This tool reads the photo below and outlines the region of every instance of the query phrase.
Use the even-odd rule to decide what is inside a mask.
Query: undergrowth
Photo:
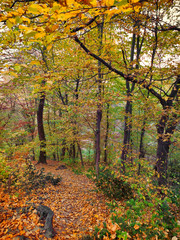
[[[167,187],[158,188],[154,179],[153,173],[153,169],[150,168],[139,175],[135,169],[129,167],[126,175],[124,176],[117,172],[117,166],[113,166],[115,168],[101,167],[99,176],[97,178],[92,172],[89,174],[95,182],[98,189],[113,200],[108,205],[111,212],[111,218],[106,222],[102,222],[96,227],[92,236],[85,236],[84,239],[107,240],[113,239],[118,240],[135,239],[139,240],[143,239],[147,240],[179,239],[180,235],[180,222],[178,221],[178,217],[180,198],[180,194],[176,191],[172,190],[171,186]],[[146,176],[144,173],[147,171]],[[161,196],[160,192],[163,193]]]
[[[44,169],[38,170],[36,168],[30,161],[26,161],[26,164],[20,165],[21,164],[17,165],[16,163],[16,167],[12,168],[8,165],[6,160],[1,159],[0,164],[0,178],[4,188],[10,191],[13,189],[17,190],[19,189],[27,191],[25,192],[29,192],[33,189],[40,188],[38,187],[43,187],[48,183],[52,183],[50,184],[56,185],[61,181],[61,177],[54,177],[51,173],[45,174]]]
[[[130,184],[120,176],[117,176],[115,172],[111,169],[107,167],[101,167],[100,169],[99,176],[94,178],[95,183],[98,189],[102,191],[106,196],[112,199],[118,200],[127,199],[133,198],[133,189],[132,189]]]

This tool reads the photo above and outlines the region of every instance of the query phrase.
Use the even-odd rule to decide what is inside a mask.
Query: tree
[[[167,21],[166,18],[173,3],[167,0],[162,1],[156,0],[148,2],[132,0],[127,3],[121,2],[114,3],[114,1],[101,1],[100,3],[95,1],[88,1],[79,3],[72,1],[57,3],[53,1],[46,3],[35,3],[20,1],[13,2],[9,10],[3,8],[5,14],[1,18],[10,29],[17,25],[19,30],[29,41],[33,41],[42,44],[46,43],[46,49],[51,49],[53,41],[68,37],[69,36],[73,40],[90,56],[97,60],[97,62],[108,69],[113,73],[126,81],[127,90],[129,95],[135,86],[147,91],[151,97],[155,97],[162,108],[160,119],[157,125],[157,169],[159,176],[159,185],[166,184],[167,159],[172,136],[177,124],[178,111],[179,111],[177,103],[179,95],[179,81],[178,68],[177,64],[174,60],[178,43],[176,38],[179,28]],[[128,49],[129,32],[133,34],[132,48],[130,62],[127,64],[126,56],[123,50],[119,61],[117,55],[117,46],[111,53],[113,57],[109,57],[103,52],[100,56],[95,49],[91,50],[84,41],[86,34],[98,27],[102,22],[102,14],[104,17],[103,21],[105,27],[114,22],[114,34],[118,33],[118,28],[121,24],[126,36],[126,48]],[[136,60],[133,53],[136,39]],[[116,46],[120,45],[119,39],[116,39]],[[143,58],[149,59],[146,65],[143,60]],[[130,140],[128,132],[127,142]],[[133,88],[129,89],[131,83]],[[129,111],[131,114],[131,106]],[[166,58],[170,59],[168,62]]]
[[[163,51],[166,56],[168,54],[167,45],[171,51],[175,50],[175,46],[177,43],[172,39],[177,35],[176,31],[168,30],[172,32],[170,33],[162,34],[161,29],[157,27],[162,25],[163,17],[159,18],[158,12],[165,9],[164,4],[160,5],[158,1],[155,1],[155,10],[151,4],[150,5],[151,12],[145,12],[139,15],[135,14],[130,14],[130,17],[133,18],[138,19],[139,24],[143,27],[147,25],[147,28],[151,30],[146,34],[146,44],[151,43],[152,44],[149,50],[149,53],[151,50],[151,62],[149,67],[143,67],[141,62],[141,69],[139,70],[125,72],[120,70],[116,67],[114,67],[102,58],[95,54],[85,46],[78,36],[74,37],[74,39],[84,50],[88,54],[99,61],[103,64],[110,70],[126,80],[126,82],[138,85],[146,90],[158,100],[162,107],[162,112],[157,127],[158,140],[157,149],[157,161],[156,165],[159,176],[158,181],[159,185],[166,184],[167,180],[166,176],[167,172],[167,162],[169,150],[171,143],[171,138],[174,132],[178,122],[177,117],[177,112],[178,108],[177,104],[179,95],[179,88],[180,80],[177,69],[177,64],[173,64],[173,71],[170,71],[171,67],[172,67],[169,61],[165,67],[162,57],[158,60],[158,50]],[[160,68],[157,64],[159,60]],[[164,82],[164,86],[160,84]],[[149,21],[146,24],[146,19]],[[152,17],[151,13],[154,13]]]

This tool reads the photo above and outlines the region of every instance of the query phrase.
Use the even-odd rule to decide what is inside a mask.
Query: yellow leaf
[[[39,32],[41,33],[36,33],[35,36],[36,39],[38,39],[42,38],[47,34],[43,32]]]
[[[12,28],[13,26],[13,24],[8,20],[7,19],[6,23],[8,27],[8,28]]]
[[[30,23],[30,19],[23,16],[21,19],[24,21],[28,22],[28,25]]]
[[[66,0],[66,4],[69,6],[73,5],[75,1],[73,0]]]
[[[29,63],[32,65],[40,65],[40,62],[36,60],[34,60]]]
[[[19,8],[17,9],[18,13],[23,14],[24,14],[24,10],[21,8]]]
[[[52,45],[48,45],[47,48],[48,52],[52,47]]]
[[[97,5],[97,0],[93,0],[89,2],[91,3],[90,4],[94,7],[98,6]]]
[[[43,32],[44,30],[44,28],[42,27],[37,27],[37,29],[36,27],[37,31]]]
[[[11,19],[8,19],[10,23],[15,24],[15,22],[16,22],[14,18],[9,18]]]
[[[134,4],[139,2],[139,0],[130,0],[130,2],[129,0],[130,4]]]
[[[114,5],[114,0],[105,0],[105,5],[109,7]]]
[[[43,12],[43,8],[38,4],[31,4],[28,9],[28,13],[39,14],[37,13],[42,13]]]
[[[19,77],[18,76],[15,72],[11,72],[10,74],[15,77]]]

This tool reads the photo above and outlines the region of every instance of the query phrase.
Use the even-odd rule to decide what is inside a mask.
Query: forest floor
[[[17,210],[30,203],[34,203],[36,205],[42,204],[50,208],[54,212],[53,225],[56,235],[53,239],[58,239],[62,240],[67,239],[80,239],[80,237],[93,232],[95,226],[98,226],[100,222],[107,221],[110,213],[106,204],[108,200],[104,195],[96,191],[93,181],[82,174],[75,174],[70,168],[57,170],[58,166],[62,165],[62,162],[48,161],[48,165],[40,164],[36,165],[37,170],[38,169],[44,168],[44,172],[47,173],[51,172],[53,175],[62,177],[61,181],[58,185],[54,186],[52,184],[48,184],[44,187],[31,192],[29,196],[22,193],[18,193],[12,196],[9,194],[4,194],[0,192],[1,197],[0,208],[0,223],[1,227],[0,232],[0,239],[20,239],[16,236],[25,236],[29,239],[47,239],[43,234],[43,232],[40,227],[41,225],[36,210],[29,211],[27,214]]]

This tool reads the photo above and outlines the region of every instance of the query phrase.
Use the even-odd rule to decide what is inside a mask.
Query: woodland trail
[[[47,165],[38,164],[35,168],[40,169],[43,167],[45,172],[50,172],[55,175],[60,175],[62,179],[58,186],[49,186],[47,192],[47,189],[41,190],[40,197],[42,200],[41,204],[45,205],[51,208],[54,212],[54,221],[53,225],[56,232],[55,239],[61,239],[59,240],[70,239],[79,239],[81,235],[85,235],[92,232],[95,226],[104,221],[109,217],[109,212],[105,203],[108,200],[101,194],[96,192],[94,183],[84,175],[78,175],[74,173],[69,169],[63,169],[55,170],[63,163],[52,161],[48,161]]]
[[[109,212],[105,202],[109,201],[101,194],[96,192],[94,183],[84,175],[77,175],[70,168],[57,170],[58,167],[64,163],[52,161],[47,161],[48,165],[36,164],[36,169],[44,168],[45,173],[51,172],[54,175],[62,177],[62,181],[55,186],[48,182],[44,187],[40,187],[36,189],[32,189],[28,194],[23,189],[9,191],[0,189],[0,240],[17,240],[21,239],[42,240],[48,240],[44,235],[44,222],[39,221],[39,217],[37,214],[37,210],[33,208],[33,206],[44,205],[50,208],[54,213],[53,222],[53,226],[56,233],[55,237],[52,239],[59,240],[64,240],[68,239],[75,240],[81,239],[81,237],[91,233],[94,229],[94,227],[107,220],[109,216]]]

